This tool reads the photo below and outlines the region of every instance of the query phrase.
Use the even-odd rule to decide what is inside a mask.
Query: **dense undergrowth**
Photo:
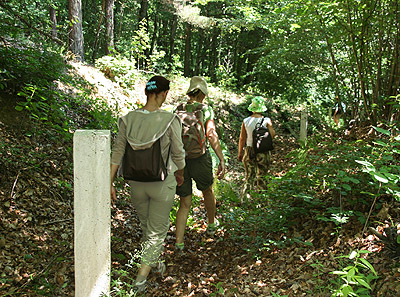
[[[216,109],[217,124],[229,165],[229,172],[224,180],[216,182],[215,189],[218,199],[218,218],[221,223],[217,238],[212,242],[194,237],[204,229],[204,212],[200,197],[196,197],[189,221],[188,246],[194,251],[202,251],[211,245],[218,253],[221,245],[232,253],[225,257],[234,263],[225,270],[232,275],[239,274],[234,265],[245,267],[251,263],[266,263],[281,251],[288,254],[287,264],[300,255],[313,255],[320,250],[329,250],[332,255],[314,259],[310,258],[293,265],[292,270],[303,269],[310,279],[278,283],[271,279],[286,278],[276,262],[269,262],[277,274],[271,278],[267,267],[256,269],[258,279],[248,280],[213,276],[193,285],[193,295],[231,296],[394,296],[399,286],[399,263],[391,259],[399,256],[400,237],[397,233],[399,229],[400,171],[399,161],[400,147],[399,126],[391,126],[367,127],[369,133],[360,133],[358,137],[344,137],[344,129],[333,128],[323,116],[312,123],[307,143],[300,145],[291,133],[298,130],[298,112],[283,102],[268,102],[278,135],[268,187],[263,193],[252,193],[250,199],[240,202],[243,168],[235,159],[241,121],[247,114],[246,108],[251,94],[238,96],[235,103],[231,92],[214,87],[215,92],[209,103]],[[9,131],[10,121],[0,111],[0,156],[1,230],[3,257],[0,280],[0,296],[73,296],[73,255],[72,251],[73,231],[69,225],[72,213],[73,189],[72,136],[75,129],[109,129],[115,136],[118,110],[96,94],[96,88],[74,73],[74,69],[55,53],[11,48],[0,48],[2,104],[10,100],[24,117],[25,126]],[[122,220],[120,214],[131,216],[135,213],[129,209],[128,192],[120,179],[121,199],[113,208],[113,269],[112,296],[133,296],[130,291],[138,260],[133,253],[138,233],[133,231],[136,222],[134,218]],[[126,89],[132,88],[137,80],[146,80],[149,76],[135,72],[128,62],[107,58],[96,63],[107,75]],[[368,240],[368,227],[374,227],[382,233],[384,228],[395,228],[398,247],[378,256],[379,249]],[[170,293],[163,295],[159,290],[152,292],[153,296],[185,295],[188,286],[179,270],[171,266],[171,273],[175,279],[162,281],[161,287]],[[177,261],[173,253],[173,224],[167,239],[165,258]],[[49,254],[57,255],[48,264],[40,264]],[[191,255],[186,261],[196,263],[202,259]],[[386,257],[387,264],[382,267],[376,257]],[[126,243],[126,233],[136,236],[130,238],[128,247]],[[177,203],[171,213],[172,224]],[[176,83],[175,87],[181,91],[184,87]],[[180,96],[172,96],[171,104]],[[375,257],[367,255],[367,251],[375,253]],[[315,114],[327,114],[323,109]],[[393,286],[384,285],[389,279]],[[56,208],[63,210],[63,215],[57,212]],[[177,77],[176,82],[186,81]],[[216,257],[226,266],[220,256]],[[373,264],[384,268],[376,269]],[[247,275],[241,270],[240,275]]]

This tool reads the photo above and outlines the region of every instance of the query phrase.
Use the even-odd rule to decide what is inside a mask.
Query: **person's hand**
[[[113,204],[115,203],[117,199],[116,195],[116,191],[114,186],[112,184],[111,187],[111,200]]]
[[[176,179],[177,185],[180,186],[183,184],[184,180],[184,169],[180,169],[182,170],[178,170],[174,172],[174,175]]]
[[[181,176],[177,175],[179,176],[175,176],[176,180],[178,186],[181,186],[182,185],[184,181],[184,177],[183,175]]]
[[[218,179],[222,179],[224,177],[225,173],[225,163],[223,160],[221,163],[221,160],[218,166],[218,168],[217,175]]]

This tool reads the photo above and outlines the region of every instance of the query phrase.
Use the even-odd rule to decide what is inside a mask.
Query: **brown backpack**
[[[206,136],[204,124],[204,118],[202,110],[204,108],[204,104],[199,104],[191,111],[187,111],[187,104],[179,104],[176,109],[176,113],[181,119],[183,128],[182,133],[182,139],[187,159],[192,159],[197,158],[205,154],[207,146],[206,140]]]

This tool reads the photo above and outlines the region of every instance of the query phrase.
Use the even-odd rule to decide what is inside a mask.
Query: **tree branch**
[[[60,45],[64,45],[64,42],[56,37],[54,37],[50,34],[47,33],[40,29],[34,27],[25,19],[16,12],[3,1],[0,1],[0,7],[4,8],[6,10],[18,19],[24,24],[28,26],[29,28],[34,30],[41,34],[42,35],[54,41],[58,44]]]

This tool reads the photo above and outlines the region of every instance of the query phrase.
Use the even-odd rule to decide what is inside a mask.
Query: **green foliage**
[[[231,206],[230,203],[237,203],[239,199],[232,189],[228,188],[232,186],[221,182],[217,184],[216,190],[217,196],[219,192],[223,193],[223,199],[224,203],[222,212],[223,216],[224,226],[234,240],[241,243],[244,249],[255,256],[258,256],[261,251],[270,250],[276,247],[280,248],[293,241],[285,236],[277,240],[272,234],[285,234],[292,223],[291,219],[300,213],[307,211],[300,207],[293,207],[289,202],[276,196],[270,197],[272,191],[268,191],[268,194],[262,195],[253,194],[251,200],[243,203],[239,206]]]
[[[15,91],[22,100],[18,102],[16,109],[20,111],[27,111],[33,122],[31,133],[47,133],[51,136],[51,130],[55,130],[68,140],[72,137],[71,132],[78,128],[116,130],[116,111],[103,100],[93,98],[89,85],[75,77],[67,75],[65,71],[67,67],[62,57],[52,52],[43,52],[39,50],[29,49],[23,50],[12,48],[7,49],[0,47],[0,49],[10,63],[6,63],[2,72],[2,86]],[[73,98],[56,85],[56,80],[59,85],[77,89]],[[44,125],[51,129],[37,129],[38,125]]]
[[[95,64],[97,68],[104,72],[107,77],[119,83],[121,87],[128,88],[132,88],[138,76],[135,67],[135,62],[124,57],[118,56],[120,57],[108,56],[104,56],[101,58],[97,59]]]
[[[63,76],[66,66],[64,60],[60,54],[47,50],[40,50],[30,47],[20,49],[16,47],[6,47],[0,46],[0,63],[1,67],[0,76],[0,83],[1,89],[11,90],[18,93],[26,83],[26,85],[48,86],[48,82],[55,80]]]
[[[319,263],[318,259],[315,261],[316,262],[309,265],[314,269],[313,277],[316,281],[316,283],[315,290],[318,291],[318,295],[323,296],[325,295],[326,288],[324,283],[322,279],[321,279],[324,274],[324,269],[325,269],[324,265],[320,262]]]
[[[210,284],[216,288],[216,291],[212,293],[211,292],[209,296],[224,296],[225,291],[223,287],[223,283],[222,282],[218,282],[217,284],[212,283]]]
[[[296,242],[301,243],[301,238],[289,238],[284,235],[277,240],[272,234],[286,234],[291,225],[299,214],[315,216],[317,220],[334,223],[336,227],[333,233],[338,236],[341,229],[355,217],[363,224],[366,219],[365,214],[358,209],[359,205],[371,205],[374,195],[365,196],[365,193],[377,192],[377,185],[370,181],[370,175],[357,168],[357,160],[369,156],[377,162],[386,166],[379,165],[381,176],[381,183],[387,180],[386,188],[391,195],[397,194],[398,168],[394,161],[398,140],[393,138],[393,146],[383,145],[371,145],[364,141],[349,142],[342,140],[333,141],[329,140],[330,134],[325,137],[318,136],[312,139],[304,146],[292,152],[286,156],[294,166],[288,169],[286,174],[281,177],[265,177],[270,180],[266,194],[251,194],[250,201],[244,203],[239,206],[231,206],[238,202],[238,198],[223,182],[217,185],[216,193],[223,193],[224,201],[229,203],[224,212],[224,225],[234,239],[242,243],[244,248],[255,255],[260,251],[283,246]],[[326,197],[337,199],[340,206],[331,206],[315,194],[321,192],[326,193]],[[370,173],[376,175],[378,166],[369,167]]]
[[[201,197],[200,197],[196,195],[192,195],[192,206],[189,212],[187,222],[187,226],[193,227],[194,226],[196,222],[196,218],[195,211],[200,205]],[[176,214],[179,208],[179,199],[175,199],[172,208],[170,212],[170,221],[172,225],[176,225]]]
[[[393,129],[393,135],[391,131],[376,127],[374,127],[376,131],[387,137],[374,141],[374,145],[371,155],[367,156],[361,160],[355,161],[361,165],[364,172],[368,173],[376,190],[382,188],[386,193],[391,195],[400,201],[400,188],[399,184],[400,178],[400,167],[396,160],[400,153],[400,137],[395,129]]]
[[[369,253],[369,251],[361,250],[357,251],[353,251],[348,255],[340,257],[350,259],[351,263],[347,266],[341,270],[332,272],[333,275],[339,276],[339,279],[334,283],[339,287],[332,292],[332,297],[341,296],[356,296],[365,297],[370,296],[369,293],[372,289],[372,285],[373,281],[377,279],[377,273],[373,267],[366,259],[362,258],[362,254]]]
[[[146,52],[150,47],[150,38],[148,32],[146,22],[147,24],[147,19],[143,19],[139,24],[139,29],[135,31],[133,36],[131,40],[131,48],[130,52],[131,56],[132,57],[137,60],[137,65],[139,70],[140,61],[141,59],[143,60],[147,60]]]
[[[131,256],[127,264],[123,267],[119,269],[114,269],[112,273],[111,286],[111,296],[122,297],[133,297],[137,295],[133,290],[134,288],[134,284],[135,278],[131,276],[136,275],[137,270],[140,265],[140,252],[136,251],[135,253],[130,255]]]
[[[290,295],[282,295],[272,292],[271,291],[272,296],[277,297],[287,297]]]
[[[336,226],[342,226],[340,225],[345,224],[349,221],[349,217],[353,215],[353,211],[343,211],[339,208],[335,207],[329,207],[331,208],[327,208],[326,213],[332,214],[330,216],[330,217],[321,216],[317,216],[318,220],[334,222]]]

